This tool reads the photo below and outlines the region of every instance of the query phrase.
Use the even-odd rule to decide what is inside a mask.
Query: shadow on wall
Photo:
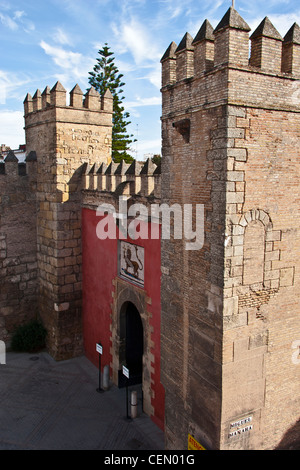
[[[275,450],[300,450],[300,419],[299,419],[296,424],[287,431],[278,445]]]

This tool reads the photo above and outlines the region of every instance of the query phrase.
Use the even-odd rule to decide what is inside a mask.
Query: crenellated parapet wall
[[[295,109],[299,104],[299,99],[295,92],[299,91],[297,87],[297,81],[300,77],[300,28],[295,22],[283,38],[282,38],[267,16],[249,37],[250,27],[236,10],[231,7],[214,30],[207,19],[205,20],[194,39],[187,32],[178,46],[172,42],[161,59],[162,67],[162,88],[165,112],[175,112],[171,105],[167,103],[169,87],[181,86],[182,103],[187,101],[188,93],[193,93],[189,106],[194,108],[211,102],[211,90],[218,94],[217,99],[224,102],[229,100],[233,105],[243,103],[250,106],[275,107],[279,104],[286,109]],[[274,96],[274,87],[280,87],[280,92]],[[186,80],[188,86],[182,87]],[[253,87],[253,80],[258,85]],[[227,82],[222,79],[226,76]]]
[[[226,13],[214,30],[207,18],[203,23],[194,39],[187,32],[178,46],[172,41],[161,60],[163,77],[162,86],[171,85],[183,79],[195,77],[208,72],[214,68],[226,65],[257,68],[256,72],[267,72],[275,74],[290,74],[295,77],[299,76],[300,59],[299,55],[300,47],[300,28],[295,22],[283,38],[282,38],[267,16],[249,38],[250,27],[232,6]],[[251,51],[249,56],[249,46]]]
[[[103,163],[99,165],[95,164],[91,168],[87,165],[83,172],[82,179],[82,189],[87,191],[106,192],[112,193],[118,196],[120,195],[150,197],[160,199],[161,195],[161,175],[160,166],[155,165],[150,159],[144,162],[134,161],[130,164],[126,164],[123,160],[119,165],[113,162],[108,166]]]
[[[37,171],[37,167],[36,163],[37,161],[36,157],[36,153],[33,151],[28,154],[24,162],[19,162],[13,151],[10,151],[4,161],[0,163],[0,177],[5,176],[6,178],[2,179],[2,185],[9,181],[11,184],[11,178],[15,179],[19,176],[27,176],[36,181]]]
[[[112,96],[109,88],[102,97],[92,86],[84,95],[78,84],[76,84],[70,92],[69,103],[67,103],[67,92],[61,83],[57,82],[51,90],[47,85],[42,94],[38,88],[33,96],[33,97],[28,93],[24,101],[24,106],[25,116],[32,113],[55,107],[74,109],[80,109],[100,112],[111,114],[112,110]]]
[[[48,164],[51,166],[55,162],[58,166],[64,162],[68,161],[68,168],[70,175],[83,163],[93,164],[96,154],[98,159],[100,154],[103,162],[107,163],[111,162],[111,139],[113,98],[109,90],[101,97],[92,86],[84,95],[77,84],[70,92],[69,102],[67,104],[67,92],[60,82],[57,82],[53,88],[46,87],[42,94],[38,89],[33,97],[27,93],[24,103],[26,146],[28,152],[35,151],[37,155],[39,164],[44,166]],[[60,187],[59,190],[68,189]]]

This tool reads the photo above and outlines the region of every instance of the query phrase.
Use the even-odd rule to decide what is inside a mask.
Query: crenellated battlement
[[[4,161],[0,163],[0,176],[16,177],[21,176],[27,176],[36,177],[36,173],[37,169],[36,163],[37,161],[36,154],[33,150],[28,154],[24,162],[19,162],[18,158],[15,155],[13,151],[10,151]]]
[[[51,192],[57,190],[64,194],[66,199],[71,187],[68,183],[77,169],[85,162],[92,166],[99,157],[107,164],[111,162],[111,146],[113,98],[109,88],[102,97],[92,86],[84,95],[77,83],[69,93],[69,100],[67,104],[67,91],[59,81],[51,89],[47,86],[42,93],[38,89],[33,96],[27,94],[24,103],[26,147],[28,152],[35,151],[37,158],[39,171],[40,187],[46,188],[51,181],[52,187]]]
[[[82,190],[113,193],[116,195],[140,196],[160,198],[161,180],[161,175],[160,166],[155,165],[150,158],[144,162],[133,161],[131,164],[127,164],[123,161],[119,164],[112,162],[107,166],[103,163],[99,165],[95,164],[91,167],[86,164],[82,174]]]
[[[109,88],[102,97],[92,86],[84,95],[78,84],[76,84],[69,94],[69,103],[67,103],[67,92],[63,85],[58,81],[51,90],[47,85],[42,93],[38,88],[33,96],[33,97],[28,93],[24,101],[24,107],[25,117],[32,113],[46,110],[55,107],[70,108],[101,112],[99,111],[111,113],[112,111],[112,103],[113,99]]]
[[[250,28],[246,22],[232,6],[226,13],[214,30],[207,19],[203,23],[194,39],[186,32],[178,47],[173,41],[161,59],[162,67],[162,88],[169,86],[189,78],[196,78],[225,67],[238,67],[254,72],[285,76],[296,78],[300,78],[300,28],[295,22],[283,39],[267,16],[249,38]],[[251,51],[249,56],[249,48]]]

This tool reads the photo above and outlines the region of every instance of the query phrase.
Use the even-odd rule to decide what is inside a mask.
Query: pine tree
[[[114,162],[119,162],[124,159],[128,163],[134,160],[128,153],[131,143],[137,141],[132,139],[133,135],[127,135],[127,127],[131,122],[127,120],[130,116],[128,112],[125,112],[122,102],[125,98],[122,96],[123,92],[122,87],[126,84],[122,81],[123,75],[119,71],[114,62],[115,59],[113,53],[105,42],[104,47],[97,52],[100,56],[97,60],[92,72],[89,72],[89,82],[102,96],[108,88],[109,88],[113,96],[113,117],[112,140],[112,158]]]

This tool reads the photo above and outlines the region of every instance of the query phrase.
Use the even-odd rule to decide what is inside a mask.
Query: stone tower
[[[48,346],[50,354],[56,359],[64,359],[82,352],[81,321],[81,200],[80,183],[82,171],[96,163],[108,164],[111,160],[112,96],[108,90],[102,98],[92,87],[84,96],[77,84],[70,93],[70,104],[66,105],[66,90],[58,81],[51,91],[47,86],[42,94],[38,89],[32,98],[29,93],[24,101],[26,146],[27,152],[35,155],[37,162],[37,254],[39,291],[38,296],[38,311],[48,331]]]
[[[300,367],[296,348],[300,345],[299,266],[300,243],[299,192],[300,159],[299,154],[300,124],[300,29],[295,23],[283,39],[266,17],[251,37],[251,55],[249,59],[249,27],[234,8],[229,8],[215,30],[206,19],[194,40],[187,32],[178,47],[173,41],[162,58],[162,153],[162,203],[204,205],[204,244],[201,250],[186,250],[185,240],[162,240],[162,316],[161,354],[162,382],[166,390],[165,413],[166,446],[170,449],[187,449],[188,433],[207,449],[261,449],[274,448],[299,417]]]

